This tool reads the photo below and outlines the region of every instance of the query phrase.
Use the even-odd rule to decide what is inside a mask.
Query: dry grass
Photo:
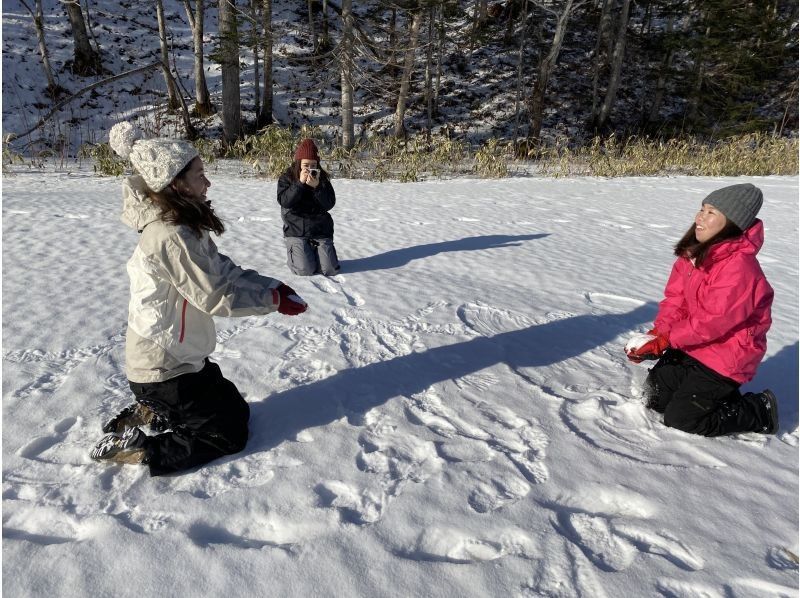
[[[476,175],[483,178],[503,178],[521,172],[553,177],[582,176],[610,177],[680,175],[707,176],[798,175],[798,140],[757,133],[738,136],[710,142],[689,138],[662,140],[636,137],[618,138],[614,136],[594,139],[587,145],[574,149],[563,139],[552,145],[539,147],[520,158],[513,144],[492,139],[477,149],[470,148],[465,142],[442,136],[427,138],[420,136],[405,140],[387,136],[377,136],[361,141],[353,148],[348,150],[326,141],[320,130],[305,127],[297,132],[271,125],[253,135],[246,135],[225,151],[217,140],[199,140],[195,142],[202,157],[209,164],[218,156],[241,160],[255,175],[276,178],[291,163],[293,151],[300,139],[310,137],[317,140],[326,168],[341,177],[409,182],[433,178],[447,178]],[[116,176],[122,172],[123,165],[104,143],[83,148],[79,157],[92,159],[96,173]],[[3,169],[25,161],[4,143]]]

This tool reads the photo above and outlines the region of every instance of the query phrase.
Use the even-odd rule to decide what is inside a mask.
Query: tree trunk
[[[73,0],[64,3],[70,23],[74,42],[74,59],[72,68],[73,72],[81,76],[98,75],[102,73],[102,69],[100,57],[91,46],[88,36],[82,11],[80,5],[77,0]]]
[[[259,55],[260,37],[258,11],[259,0],[250,0],[251,38],[251,49],[253,53],[254,67],[253,81],[254,87],[254,111],[257,116],[260,112],[260,103],[261,99],[260,88],[261,83],[260,78]]]
[[[544,102],[549,79],[554,70],[572,11],[575,0],[566,0],[561,13],[559,14],[556,29],[549,52],[540,62],[537,79],[529,99],[530,137],[535,144],[539,142],[543,122]]]
[[[438,116],[439,112],[439,95],[441,87],[441,82],[443,55],[445,44],[445,33],[444,12],[443,9],[440,13],[440,17],[438,25],[437,55],[436,62],[436,77],[434,89],[433,106],[434,115]]]
[[[168,95],[168,107],[170,111],[177,109],[179,106],[176,87],[170,74],[169,56],[167,40],[166,25],[162,0],[156,0],[156,7],[160,46],[160,55],[164,77]]]
[[[388,35],[389,49],[389,57],[388,62],[389,68],[389,72],[393,74],[395,73],[396,62],[395,58],[398,44],[398,39],[396,23],[397,9],[393,6],[391,9]]]
[[[89,34],[94,45],[94,49],[97,55],[100,56],[100,47],[95,35],[91,26],[91,18],[89,10],[89,5],[88,0],[84,0],[85,16],[85,21],[87,28]]]
[[[705,62],[699,51],[694,57],[696,64],[693,86],[687,108],[687,117],[690,122],[696,120],[698,113],[701,94],[705,76]],[[704,37],[707,41],[712,31],[710,26],[706,26]],[[707,16],[703,14],[703,21],[707,22]]]
[[[195,101],[195,110],[198,116],[203,117],[210,116],[215,111],[211,102],[205,76],[204,63],[204,17],[205,9],[204,4],[205,0],[196,0],[194,14],[188,0],[183,1],[192,32],[193,41],[194,63]]]
[[[405,53],[404,65],[398,97],[395,115],[394,135],[397,137],[404,137],[405,133],[404,118],[410,85],[410,81],[413,70],[415,54],[418,42],[419,31],[422,18],[422,10],[417,10],[413,13],[408,44]]]
[[[316,56],[318,52],[318,41],[316,31],[316,26],[313,11],[313,0],[307,0],[307,4],[310,36],[312,41],[313,47],[313,54]]]
[[[620,15],[616,39],[611,62],[611,72],[604,100],[599,113],[597,125],[597,129],[602,129],[607,122],[612,109],[619,86],[621,75],[622,64],[624,56],[626,43],[630,4],[630,0],[624,0]]]
[[[331,46],[329,34],[328,5],[328,0],[322,0],[322,22],[321,41],[321,45],[324,51],[327,51]]]
[[[220,0],[219,7],[220,60],[222,80],[222,103],[223,143],[229,146],[240,137],[241,131],[240,73],[238,31],[236,17],[236,0]]]
[[[33,10],[24,0],[22,0],[22,4],[30,13],[32,17],[37,38],[38,47],[43,67],[48,84],[47,87],[49,97],[54,98],[58,95],[57,91],[59,87],[55,81],[52,69],[50,62],[48,49],[46,43],[43,20],[42,0],[36,0]]]
[[[352,0],[342,0],[341,11],[342,23],[343,23],[340,55],[341,91],[342,144],[345,149],[353,148],[354,140],[353,104],[352,49],[353,27]]]
[[[434,28],[435,24],[435,8],[432,4],[429,10],[428,35],[426,54],[425,79],[425,98],[427,114],[427,120],[426,127],[428,140],[430,141],[433,122],[433,96],[432,81],[433,59]]]
[[[599,109],[599,85],[600,73],[607,65],[610,52],[610,37],[611,23],[610,8],[613,0],[602,0],[601,14],[598,26],[597,37],[594,54],[592,95],[592,105],[590,121],[594,128],[598,119]]]
[[[661,66],[649,112],[646,118],[647,123],[656,122],[666,90],[666,84],[667,76],[671,68],[674,53],[672,49],[668,48]],[[674,15],[669,15],[666,25],[667,36],[673,32]]]
[[[519,134],[521,107],[523,95],[523,72],[524,50],[527,38],[526,34],[527,30],[527,20],[528,0],[524,0],[521,16],[521,25],[519,39],[518,61],[517,70],[517,86],[515,102],[514,141],[518,139]]]
[[[258,114],[257,119],[257,127],[262,128],[272,123],[273,100],[272,77],[272,46],[273,42],[272,27],[272,0],[263,0],[262,15],[262,22],[263,44],[262,52],[264,57],[263,74],[263,84],[261,110]]]

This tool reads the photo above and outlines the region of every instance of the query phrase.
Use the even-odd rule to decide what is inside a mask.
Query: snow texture
[[[218,319],[218,346],[213,358],[246,396],[252,411],[250,441],[244,451],[181,475],[151,478],[144,467],[99,464],[88,457],[103,423],[132,400],[123,369],[128,283],[125,266],[138,238],[119,222],[122,179],[96,178],[89,172],[20,171],[3,179],[3,592],[13,597],[278,596],[795,596],[798,582],[798,178],[776,177],[747,179],[763,189],[766,242],[759,258],[776,292],[767,356],[749,390],[774,389],[780,403],[781,427],[776,437],[750,434],[708,440],[669,429],[638,400],[647,366],[630,364],[622,350],[630,336],[649,330],[673,260],[671,246],[687,227],[704,195],[740,179],[700,178],[458,180],[409,184],[336,180],[335,236],[343,271],[333,278],[293,276],[286,268],[275,182],[211,172],[209,196],[228,226],[218,246],[241,265],[284,280],[312,307],[304,315]]]

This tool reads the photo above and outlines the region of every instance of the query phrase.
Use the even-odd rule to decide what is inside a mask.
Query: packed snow
[[[120,223],[121,179],[95,177],[84,169],[57,172],[22,169],[3,178],[3,591],[14,598],[51,596],[362,596],[366,597],[607,596],[757,597],[798,595],[798,177],[700,178],[450,180],[405,184],[333,179],[338,201],[333,213],[342,272],[334,277],[295,278],[286,267],[275,182],[212,171],[209,195],[228,227],[217,245],[238,263],[287,282],[311,307],[305,315],[218,319],[218,346],[212,357],[247,398],[252,411],[250,442],[244,451],[180,475],[150,478],[146,467],[99,464],[88,457],[105,421],[132,401],[123,367],[129,280],[124,269],[138,236]],[[686,231],[702,198],[715,188],[748,181],[763,189],[766,241],[759,259],[776,293],[768,351],[756,377],[744,390],[774,389],[779,399],[781,423],[777,436],[750,434],[710,439],[668,429],[639,400],[648,364],[632,365],[622,351],[628,339],[649,329],[672,263],[672,245]]]

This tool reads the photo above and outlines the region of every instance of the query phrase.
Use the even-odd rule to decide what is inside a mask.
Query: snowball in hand
[[[625,345],[626,354],[641,347],[645,344],[653,340],[658,337],[653,335],[644,333],[637,333],[632,336]]]

